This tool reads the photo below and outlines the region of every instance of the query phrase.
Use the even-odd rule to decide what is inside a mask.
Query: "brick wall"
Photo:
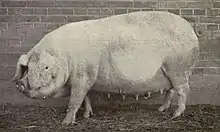
[[[61,0],[63,1],[53,0],[2,0],[0,3],[0,62],[1,60],[0,69],[1,93],[5,98],[9,97],[6,95],[17,96],[17,93],[10,81],[15,71],[15,66],[18,58],[21,53],[26,52],[36,44],[43,36],[43,35],[56,28],[66,23],[99,18],[114,15],[136,11],[144,11],[157,10],[168,11],[182,16],[191,23],[199,23],[199,27],[204,31],[204,35],[200,39],[200,44],[201,48],[200,59],[193,72],[193,76],[191,78],[191,87],[192,91],[188,99],[189,104],[201,103],[220,104],[220,97],[218,96],[220,93],[219,83],[220,77],[220,38],[219,40],[220,32],[220,0],[114,0],[116,1],[108,0]]]

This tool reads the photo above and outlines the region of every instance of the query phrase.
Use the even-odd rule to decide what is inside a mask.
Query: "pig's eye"
[[[45,69],[48,69],[48,66],[46,66]]]
[[[52,76],[52,79],[56,78],[54,77],[56,76]]]

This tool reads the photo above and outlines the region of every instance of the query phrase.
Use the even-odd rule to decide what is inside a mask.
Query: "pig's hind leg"
[[[173,97],[175,92],[173,89],[169,89],[168,91],[167,89],[165,96],[164,101],[162,105],[163,106],[160,106],[158,110],[161,112],[168,109],[169,108]]]
[[[85,118],[89,118],[92,114],[93,116],[93,112],[90,99],[89,99],[88,95],[87,95],[84,100],[84,114],[83,117]]]
[[[168,74],[165,67],[162,66],[161,69],[163,73],[163,74],[168,80],[170,84],[170,89],[167,90],[165,95],[163,104],[160,106],[158,110],[161,112],[168,109],[169,108],[175,92],[173,88],[173,85],[169,77],[168,75],[167,77]]]
[[[174,94],[174,90],[177,93],[178,97],[178,107],[176,111],[174,113],[172,118],[178,117],[179,116],[183,113],[185,109],[186,99],[189,92],[189,77],[187,73],[189,73],[189,65],[187,61],[185,62],[184,63],[184,58],[180,57],[177,58],[179,59],[178,60],[183,62],[181,63],[176,62],[173,60],[168,61],[164,66],[166,76],[170,79],[171,85],[173,88],[169,90],[168,91],[165,97],[165,101],[163,105],[158,109],[161,111],[162,111],[168,108],[169,107]]]

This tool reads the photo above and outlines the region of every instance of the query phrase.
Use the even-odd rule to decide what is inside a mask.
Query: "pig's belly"
[[[170,83],[166,77],[164,75],[161,69],[159,69],[155,75],[151,80],[145,80],[137,82],[137,81],[134,82],[130,81],[118,76],[114,76],[114,74],[111,75],[111,78],[104,78],[98,77],[96,82],[92,88],[92,90],[99,92],[119,93],[126,94],[136,94],[143,95],[147,93],[148,92],[158,92],[162,90],[166,90],[170,88]]]

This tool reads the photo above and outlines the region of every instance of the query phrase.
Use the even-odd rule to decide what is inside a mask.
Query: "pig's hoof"
[[[62,125],[66,126],[67,125],[76,125],[78,124],[74,121],[69,121],[63,120],[62,123]]]
[[[158,108],[158,111],[162,112],[166,109],[162,106]]]
[[[162,112],[166,110],[168,108],[166,107],[162,105],[162,106],[158,108],[158,111]]]
[[[89,112],[84,112],[84,113],[83,117],[86,118],[90,118],[88,117],[93,116],[93,112],[91,111],[87,111]]]
[[[90,116],[90,114],[88,113],[84,113],[83,117],[85,118],[89,118]]]
[[[177,109],[174,113],[172,119],[180,116],[183,112],[183,110],[179,109]]]
[[[179,111],[175,111],[173,115],[173,117],[177,117],[181,115],[181,112]]]
[[[89,112],[87,113],[88,112],[84,113],[83,117],[85,118],[89,118],[90,117],[90,113]]]
[[[76,120],[73,120],[69,117],[68,116],[66,117],[65,118],[62,122],[61,124],[64,125],[70,125],[70,124],[74,125],[78,124],[74,121]]]
[[[185,109],[185,105],[180,106],[182,107],[178,107],[178,109],[174,112],[173,117],[177,117],[181,115],[184,111]]]

